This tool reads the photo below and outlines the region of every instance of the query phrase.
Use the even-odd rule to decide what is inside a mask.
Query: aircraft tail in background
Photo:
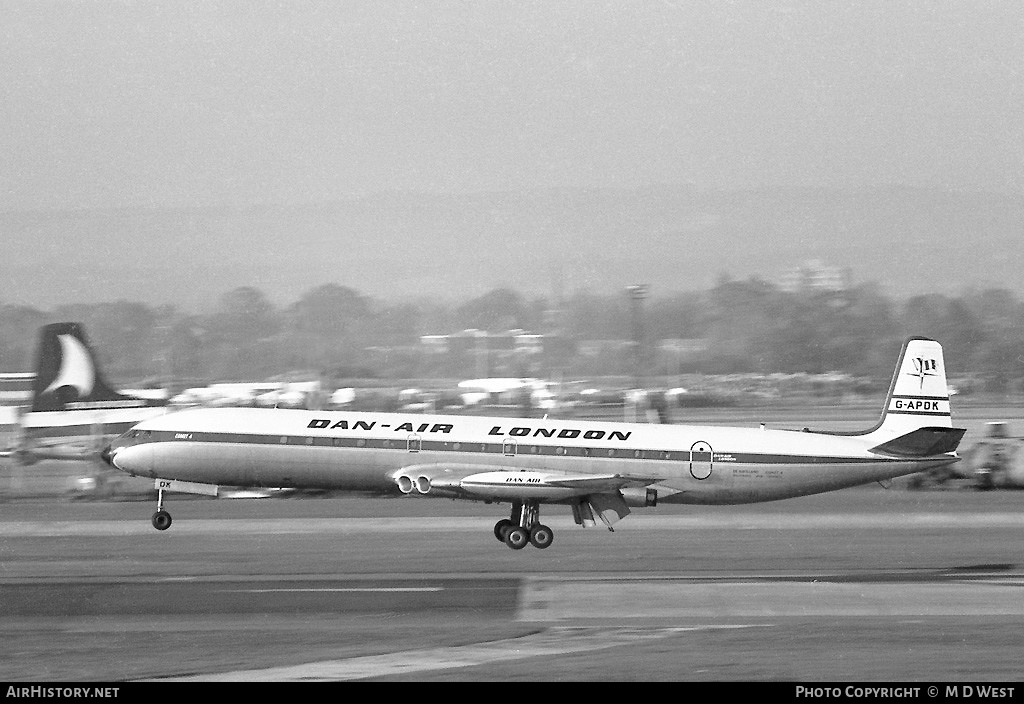
[[[103,375],[94,352],[89,343],[81,324],[72,322],[50,324],[41,328],[36,357],[36,374],[33,388],[31,412],[42,412],[166,406],[165,400],[143,398],[124,394],[112,388]]]

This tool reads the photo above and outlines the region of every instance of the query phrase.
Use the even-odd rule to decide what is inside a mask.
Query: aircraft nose
[[[99,454],[100,459],[106,464],[114,468],[113,459],[113,449],[112,444],[108,444],[103,448]]]

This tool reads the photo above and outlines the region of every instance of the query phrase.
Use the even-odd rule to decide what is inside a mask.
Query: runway
[[[151,529],[148,502],[0,504],[1,679],[16,681],[228,680],[232,681],[389,680],[438,681],[990,681],[1019,679],[1019,634],[1024,621],[1024,570],[1020,568],[1024,494],[1017,492],[912,492],[874,487],[750,506],[638,508],[615,529],[581,529],[553,508],[544,517],[557,536],[550,549],[511,551],[494,539],[490,529],[508,507],[425,499],[171,500],[175,523],[165,534]]]

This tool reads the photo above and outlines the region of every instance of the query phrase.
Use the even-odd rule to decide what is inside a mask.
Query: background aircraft
[[[166,412],[168,401],[155,393],[149,397],[116,391],[107,382],[81,324],[73,321],[46,325],[40,329],[32,388],[31,405],[7,428],[14,436],[10,448],[0,453],[0,457],[7,457],[24,464],[31,464],[42,459],[59,459],[82,460],[94,459],[109,441],[141,420]]]
[[[1024,438],[1013,435],[1007,422],[1000,421],[988,422],[985,437],[961,453],[963,461],[954,465],[938,468],[914,476],[908,484],[910,489],[943,488],[957,488],[964,485],[979,490],[1002,489],[1024,489]]]

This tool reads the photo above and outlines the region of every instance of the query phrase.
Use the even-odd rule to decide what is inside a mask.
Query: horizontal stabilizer
[[[873,447],[870,451],[875,453],[901,457],[925,457],[955,452],[966,430],[962,428],[932,427],[923,427]]]

